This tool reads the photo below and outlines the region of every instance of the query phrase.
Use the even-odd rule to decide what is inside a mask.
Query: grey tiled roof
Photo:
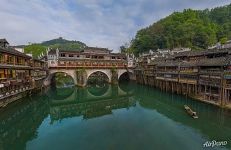
[[[3,43],[8,43],[9,44],[7,40],[5,39],[0,39],[0,42]]]
[[[0,47],[0,52],[6,53],[19,56],[27,58],[31,58],[31,57],[25,54],[18,51],[11,47],[6,48]]]

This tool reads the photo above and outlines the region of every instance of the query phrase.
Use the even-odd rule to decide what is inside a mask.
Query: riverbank
[[[207,104],[214,105],[218,107],[231,110],[231,104],[229,103],[225,103],[222,99],[219,94],[212,94],[211,90],[206,92],[206,90],[201,88],[203,87],[195,82],[190,82],[190,80],[187,80],[183,81],[178,79],[174,79],[172,80],[158,77],[147,75],[143,73],[140,71],[135,71],[136,79],[136,83],[144,85],[149,86],[160,89],[162,91],[179,94],[179,95],[183,95],[187,97],[190,97],[197,101],[200,101]],[[215,98],[213,97],[214,95],[215,97]]]

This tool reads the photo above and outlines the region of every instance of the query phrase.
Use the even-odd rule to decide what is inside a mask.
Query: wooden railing
[[[181,83],[195,84],[197,83],[197,80],[195,79],[190,79],[184,78],[180,78],[179,81]]]
[[[100,61],[98,62],[91,61],[87,62],[74,62],[68,63],[70,62],[63,62],[65,63],[58,62],[58,66],[56,67],[68,67],[66,68],[71,67],[87,67],[85,68],[90,67],[90,68],[93,67],[98,68],[111,67],[109,68],[114,67],[126,67],[127,65],[126,63],[120,62],[102,62],[104,61],[100,62]]]
[[[30,84],[22,84],[24,85],[16,86],[11,86],[9,89],[9,87],[2,89],[4,88],[0,88],[0,99],[3,99],[8,97],[13,96],[22,92],[26,92],[25,91],[33,89],[32,85]]]
[[[217,86],[217,87],[221,86],[221,83],[220,82],[210,81],[203,80],[199,80],[199,84],[206,85]]]

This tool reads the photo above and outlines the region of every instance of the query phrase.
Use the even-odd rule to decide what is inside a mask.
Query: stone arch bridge
[[[56,74],[54,73],[65,73],[70,76],[71,76],[73,80],[75,85],[82,86],[86,86],[88,79],[90,75],[96,72],[100,72],[106,75],[108,78],[109,83],[117,83],[120,78],[123,74],[128,73],[129,75],[129,77],[132,81],[135,78],[133,70],[129,69],[114,69],[116,70],[108,69],[66,69],[52,68],[50,69],[49,70],[49,74],[47,78],[45,79],[44,84],[45,86],[50,85],[52,77]]]

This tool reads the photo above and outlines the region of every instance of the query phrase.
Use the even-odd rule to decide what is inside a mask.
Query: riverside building
[[[200,100],[205,102],[210,103],[217,105],[231,108],[231,49],[212,49],[214,50],[194,51],[189,51],[175,54],[168,58],[164,57],[160,57],[148,63],[147,59],[143,59],[134,70],[137,82],[143,84],[153,86],[165,91],[170,91],[174,93],[182,94],[193,97]]]
[[[14,49],[13,47],[9,46],[9,44],[6,39],[0,39],[0,107],[6,106],[7,104],[20,98],[26,95],[35,89],[43,87],[42,86],[42,81],[46,76],[46,64],[45,62],[38,59],[33,59],[29,56]]]

